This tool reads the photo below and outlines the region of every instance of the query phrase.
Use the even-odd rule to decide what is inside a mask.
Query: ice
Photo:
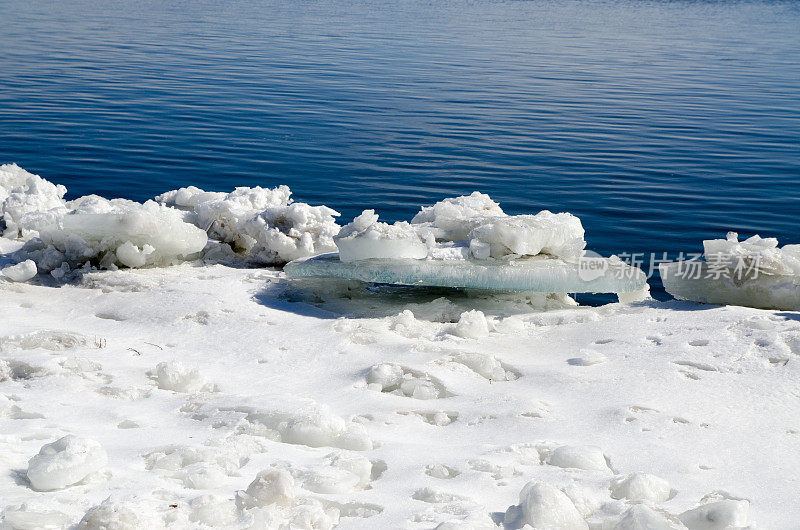
[[[382,284],[452,287],[505,291],[526,291],[548,293],[603,293],[631,293],[646,289],[646,276],[640,269],[629,266],[616,259],[592,258],[600,261],[603,268],[596,276],[586,277],[580,265],[539,256],[506,261],[383,259],[373,259],[345,263],[340,261],[337,254],[331,253],[286,264],[285,273],[291,278],[328,277]]]
[[[15,164],[5,164],[0,167],[0,231],[4,237],[13,238],[26,235],[19,223],[22,217],[29,212],[46,212],[65,211],[66,207],[63,198],[67,190],[64,186],[53,184],[39,176],[29,173]]]
[[[632,501],[647,501],[658,504],[664,502],[670,498],[672,491],[668,482],[661,478],[653,475],[642,473],[633,473],[627,476],[615,478],[612,482],[610,489],[611,497],[617,499],[626,499]]]
[[[749,502],[745,500],[724,499],[718,501],[706,503],[680,514],[679,519],[690,530],[727,530],[743,528],[748,525]]]
[[[471,310],[461,314],[460,318],[455,328],[455,334],[461,337],[476,339],[486,336],[489,332],[488,324],[486,319],[484,313],[478,310]]]
[[[586,470],[605,471],[609,471],[605,455],[600,448],[593,446],[561,446],[552,451],[547,460],[550,465],[565,468],[574,468]]]
[[[153,509],[134,499],[129,500],[124,498],[112,496],[106,499],[100,504],[88,510],[77,526],[77,530],[128,530],[141,529],[160,530],[166,528],[161,518],[155,513]]]
[[[38,234],[38,238],[31,239],[19,252],[20,256],[33,260],[41,271],[50,272],[66,265],[67,269],[81,267],[87,262],[101,268],[112,268],[117,266],[138,267],[149,265],[165,265],[188,257],[204,248],[208,238],[204,231],[183,221],[181,213],[151,201],[142,204],[119,199],[111,201],[95,197],[89,197],[74,201],[69,205],[74,209],[53,214],[30,213],[22,217],[20,223],[24,229]]]
[[[190,522],[205,525],[214,528],[233,528],[238,517],[236,510],[236,505],[228,499],[219,495],[202,495],[191,500],[190,503],[191,512],[189,516]]]
[[[269,469],[259,472],[255,478],[241,495],[241,498],[244,505],[250,507],[262,507],[274,504],[287,507],[291,506],[294,501],[294,479],[287,471],[279,469]]]
[[[396,223],[392,225],[379,222],[374,210],[366,210],[349,224],[344,226],[334,240],[339,250],[339,257],[341,261],[346,262],[376,258],[399,259],[424,259],[428,254],[428,245],[420,236],[417,230],[409,223]]]
[[[533,215],[508,216],[486,195],[476,192],[471,195],[446,199],[432,206],[423,207],[410,223],[400,222],[389,224],[379,222],[374,210],[366,210],[343,228],[334,239],[339,251],[340,260],[344,262],[372,259],[420,259],[429,258],[437,260],[500,259],[517,256],[533,256],[543,254],[574,262],[580,257],[585,246],[584,231],[579,219],[568,213],[554,214],[546,210]]]
[[[431,206],[422,207],[420,212],[412,219],[411,224],[429,224],[437,229],[437,238],[453,241],[463,240],[467,239],[468,233],[474,228],[493,218],[506,216],[500,206],[487,195],[475,191],[471,195],[445,199]]]
[[[157,384],[160,389],[183,393],[211,392],[216,390],[215,385],[207,381],[205,377],[196,369],[188,369],[177,361],[159,363],[155,370],[155,375]]]
[[[508,255],[533,256],[544,254],[575,262],[581,256],[586,243],[584,239],[584,230],[579,219],[571,214],[567,213],[554,214],[546,210],[534,215],[521,215],[496,218],[474,228],[468,235],[471,247],[483,243],[489,246],[491,258],[501,258]]]
[[[29,280],[36,276],[37,272],[36,264],[31,260],[26,260],[14,265],[3,268],[1,272],[0,270],[1,275],[9,280],[16,282],[24,282]]]
[[[156,200],[164,204],[177,206],[187,211],[186,219],[206,231],[212,239],[228,243],[238,252],[249,260],[262,264],[282,264],[295,259],[335,250],[333,239],[341,227],[334,221],[339,212],[325,206],[315,206],[292,202],[290,189],[286,186],[280,186],[272,189],[240,187],[229,193],[207,192],[194,187],[174,190],[158,196]]]
[[[38,454],[31,458],[28,464],[27,476],[33,488],[39,491],[49,491],[61,489],[80,482],[90,475],[105,467],[107,460],[106,452],[99,443],[93,440],[79,437],[72,435],[67,435],[52,443],[44,445]]]
[[[777,239],[771,238],[762,239],[757,235],[739,243],[737,233],[730,232],[725,240],[704,240],[704,261],[695,260],[661,264],[659,268],[665,290],[677,298],[712,304],[745,306],[765,309],[800,310],[800,245],[787,245],[779,249]]]
[[[312,406],[297,413],[292,417],[278,426],[282,441],[286,443],[305,445],[312,447],[330,446],[353,450],[372,450],[372,441],[361,425],[348,422],[331,412],[327,406]]]
[[[511,525],[517,520],[523,525],[527,524],[536,529],[563,530],[588,530],[588,525],[567,495],[552,485],[533,481],[525,485],[519,495],[520,504],[518,510],[513,507],[506,513],[506,524]]]

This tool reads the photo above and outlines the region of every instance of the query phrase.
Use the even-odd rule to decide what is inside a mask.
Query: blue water
[[[695,252],[704,238],[724,236],[727,230],[776,236],[786,243],[800,243],[800,2],[606,1],[601,2],[372,0],[366,1],[144,2],[2,0],[0,8],[0,162],[14,162],[68,188],[70,198],[89,193],[143,200],[170,189],[191,184],[220,191],[242,186],[289,184],[297,200],[330,205],[343,213],[344,222],[368,206],[389,220],[409,218],[423,204],[477,189],[490,194],[511,214],[546,209],[575,212],[584,222],[590,247],[600,252]]]

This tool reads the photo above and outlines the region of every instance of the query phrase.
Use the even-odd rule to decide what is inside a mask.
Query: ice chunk
[[[39,176],[29,173],[15,164],[5,164],[0,167],[0,230],[3,236],[10,238],[15,238],[23,234],[22,228],[19,224],[22,216],[30,212],[66,211],[65,202],[63,198],[67,189],[63,186],[53,184]]]
[[[485,336],[489,334],[489,330],[487,321],[483,312],[476,310],[471,310],[461,314],[460,318],[455,327],[455,334],[461,337],[477,339]]]
[[[17,264],[3,268],[1,272],[3,277],[15,282],[24,282],[29,280],[36,276],[37,272],[36,264],[31,260],[26,260]]]
[[[567,495],[553,486],[545,483],[535,482],[530,482],[521,490],[519,498],[520,502],[518,518],[516,510],[509,509],[506,515],[507,519],[519,519],[521,525],[527,524],[536,529],[565,530],[588,530],[588,525]],[[506,523],[514,523],[507,520]]]
[[[188,220],[209,233],[210,238],[228,243],[244,256],[256,262],[264,264],[282,264],[298,258],[335,250],[333,239],[340,229],[334,218],[340,214],[327,206],[313,206],[303,203],[296,203],[291,200],[291,190],[286,186],[280,186],[273,189],[240,187],[229,193],[206,192],[193,187],[170,191],[155,198],[160,202],[177,206],[189,210]]]
[[[691,260],[660,264],[659,269],[665,290],[677,298],[705,303],[737,305],[767,309],[800,310],[800,245],[789,245],[779,248],[777,239],[754,236],[742,242],[738,242],[738,234],[730,232],[725,240],[704,240],[705,261]]]
[[[38,454],[31,458],[28,464],[27,476],[33,488],[39,491],[50,491],[64,488],[82,481],[91,474],[105,467],[107,460],[106,453],[99,443],[93,440],[67,435],[52,443],[44,445]]]
[[[184,393],[212,392],[216,390],[215,385],[208,382],[202,374],[196,369],[187,369],[179,361],[173,361],[159,363],[155,370],[155,374],[158,387],[161,389]]]
[[[584,240],[584,230],[579,219],[570,213],[554,214],[546,210],[534,215],[524,215],[501,217],[484,223],[474,228],[468,236],[472,240],[478,240],[489,245],[491,257],[499,258],[511,254],[523,256],[534,256],[543,253],[569,261],[578,261],[586,244]]]
[[[500,206],[487,195],[475,191],[471,195],[445,199],[431,206],[422,207],[420,211],[412,220],[411,224],[429,224],[437,229],[437,238],[452,241],[466,240],[469,232],[477,226],[492,218],[507,216],[500,207]]]
[[[237,519],[236,507],[234,503],[229,500],[225,497],[220,495],[202,495],[191,500],[190,503],[191,512],[189,516],[189,521],[214,528],[233,528]]]
[[[748,525],[749,502],[745,500],[725,499],[700,505],[679,515],[681,522],[690,530],[722,530],[742,528]]]
[[[428,246],[413,226],[408,223],[402,222],[391,225],[379,222],[374,210],[366,210],[349,224],[344,226],[334,240],[339,250],[340,261],[347,262],[367,259],[380,258],[399,259],[397,258],[422,259],[428,255]]]
[[[179,211],[149,201],[143,204],[119,199],[111,201],[98,198],[75,203],[76,209],[54,215],[29,214],[22,217],[21,226],[26,229],[38,232],[40,238],[29,241],[19,252],[22,256],[32,259],[43,272],[52,271],[67,263],[69,267],[79,267],[90,261],[103,269],[118,265],[130,266],[163,265],[179,259],[183,259],[203,249],[207,241],[206,233],[183,220]]]
[[[145,506],[142,502],[111,496],[106,499],[100,504],[88,510],[77,526],[78,530],[122,530],[145,529],[160,530],[166,528],[162,520],[152,508]]]
[[[626,265],[617,259],[594,258],[594,260],[603,259],[604,268],[595,276],[587,279],[579,264],[567,263],[561,260],[538,257],[521,258],[508,262],[495,261],[449,260],[403,260],[375,259],[345,263],[339,260],[337,254],[327,254],[286,264],[284,271],[289,278],[326,277],[354,280],[370,283],[422,286],[457,287],[502,291],[525,291],[549,293],[603,293],[625,293],[639,291],[646,288],[646,275],[640,269]]]
[[[574,468],[586,470],[607,471],[609,470],[605,456],[600,448],[593,446],[561,446],[552,451],[547,461],[550,465],[565,468]]]
[[[613,480],[610,487],[611,497],[617,499],[627,499],[633,501],[647,501],[658,504],[664,502],[670,498],[672,491],[668,482],[661,478],[653,475],[642,473],[633,473],[624,477],[618,477]]]
[[[294,500],[294,479],[287,471],[278,469],[268,469],[258,473],[241,497],[245,506],[255,507],[276,504],[280,506],[291,506]]]

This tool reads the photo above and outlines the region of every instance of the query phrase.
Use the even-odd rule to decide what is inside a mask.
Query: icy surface
[[[585,279],[579,265],[555,259],[533,258],[523,258],[508,262],[461,260],[384,260],[376,259],[344,263],[338,259],[338,254],[327,254],[290,263],[284,269],[290,278],[319,277],[329,277],[356,280],[373,283],[428,286],[458,287],[479,289],[542,292],[546,293],[605,292],[615,293],[640,291],[646,287],[646,275],[639,269],[628,266],[618,260],[610,259],[605,260],[606,268],[598,276]]]
[[[712,304],[738,305],[768,309],[800,310],[800,245],[787,245],[778,249],[778,239],[753,236],[742,242],[738,242],[738,234],[731,232],[726,239],[704,241],[704,261],[695,260],[661,264],[659,268],[665,290],[677,298]]]

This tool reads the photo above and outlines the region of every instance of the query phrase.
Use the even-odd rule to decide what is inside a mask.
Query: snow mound
[[[59,530],[68,528],[72,521],[68,516],[58,511],[44,510],[37,509],[27,504],[15,506],[9,506],[2,511],[2,524],[0,527],[3,530]]]
[[[156,366],[155,375],[157,384],[160,389],[183,393],[213,392],[217,390],[216,385],[207,381],[205,377],[196,369],[186,369],[180,361],[161,362]]]
[[[229,193],[207,192],[195,187],[183,188],[165,193],[156,197],[158,202],[179,207],[189,211],[186,219],[207,232],[211,238],[229,244],[238,252],[254,262],[268,265],[282,264],[295,259],[336,250],[333,238],[340,230],[334,219],[339,213],[325,206],[315,206],[292,202],[290,189],[285,185],[273,189],[240,187]]]
[[[240,498],[244,506],[251,507],[262,507],[274,504],[281,506],[290,507],[294,501],[294,480],[290,473],[284,470],[278,469],[269,469],[259,472],[255,478],[250,484],[244,493],[240,493]]]
[[[288,529],[293,528],[312,530],[329,530],[338,524],[340,513],[336,507],[326,507],[318,500],[306,498],[296,498],[294,492],[294,480],[289,472],[281,469],[269,469],[260,472],[244,492],[239,492],[239,502],[245,513],[252,521],[250,528]]]
[[[233,528],[238,517],[235,503],[220,495],[202,495],[195,498],[190,501],[190,510],[189,521],[194,523],[201,524],[214,528]]]
[[[632,501],[647,501],[658,504],[664,502],[670,498],[672,494],[671,487],[667,481],[659,477],[653,475],[642,473],[633,473],[624,477],[618,477],[612,480],[610,488],[611,497],[615,499],[626,499]]]
[[[105,451],[99,443],[93,440],[68,435],[52,443],[44,445],[38,454],[31,458],[28,464],[27,476],[33,488],[39,491],[48,491],[61,489],[80,482],[90,475],[104,468],[107,462],[107,456]]]
[[[32,212],[57,212],[66,210],[64,196],[67,190],[64,186],[51,183],[39,176],[28,172],[15,164],[5,164],[0,166],[0,233],[7,238],[27,237],[25,231],[20,225],[21,218],[26,214]]]
[[[645,505],[635,505],[628,509],[613,526],[604,525],[603,529],[609,528],[611,530],[679,530],[687,528],[679,522],[674,520],[669,516],[663,516]]]
[[[424,400],[437,399],[445,396],[445,390],[441,385],[422,374],[413,372],[393,363],[380,363],[370,368],[367,377],[368,388],[383,392]]]
[[[26,260],[14,265],[6,267],[0,271],[1,275],[11,281],[18,282],[24,282],[29,280],[36,276],[37,272],[36,264],[31,260]]]
[[[520,506],[512,506],[506,513],[505,524],[516,528],[515,523],[521,526],[526,524],[536,529],[561,530],[588,530],[589,527],[569,497],[563,492],[549,484],[532,481],[525,485],[521,491],[519,498]]]
[[[414,226],[405,222],[400,222],[390,225],[378,221],[378,216],[374,210],[365,210],[350,223],[344,226],[334,240],[339,250],[339,259],[344,262],[348,262],[366,259],[380,258],[391,259],[424,259],[428,254],[428,246]]]
[[[585,470],[600,471],[609,471],[609,469],[606,458],[601,449],[594,446],[560,446],[553,450],[547,459],[547,463],[554,466],[565,468],[573,468]]]
[[[282,442],[317,447],[329,446],[352,450],[372,450],[373,443],[362,425],[346,421],[342,418],[332,413],[327,406],[314,406],[298,413],[286,421],[280,423],[278,427]]]
[[[718,501],[706,503],[678,515],[681,522],[690,530],[729,530],[743,528],[748,526],[749,502],[745,500],[723,499]]]
[[[462,313],[455,327],[454,332],[457,336],[465,338],[476,339],[482,338],[489,334],[489,327],[484,313],[478,310],[471,310]]]
[[[160,530],[166,528],[162,518],[157,515],[153,509],[141,502],[111,496],[98,505],[88,510],[77,526],[77,530],[132,530],[145,529]]]

